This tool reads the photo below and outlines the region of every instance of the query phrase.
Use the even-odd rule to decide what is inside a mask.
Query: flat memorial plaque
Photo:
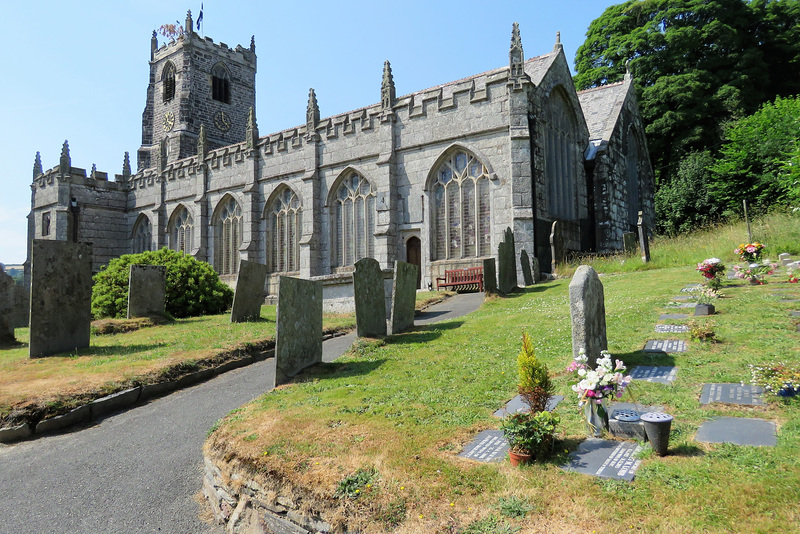
[[[800,317],[800,311],[791,311],[790,313],[790,317]]]
[[[674,340],[669,339],[665,340],[648,340],[644,348],[644,352],[664,352],[668,353],[673,352],[686,352],[688,349],[688,343],[684,340]]]
[[[489,429],[479,433],[471,443],[467,445],[464,449],[458,456],[484,462],[489,462],[500,461],[507,457],[509,447],[506,439],[502,431]]]
[[[704,422],[699,428],[696,437],[696,441],[708,443],[729,443],[738,445],[761,446],[775,446],[777,442],[775,423],[755,418],[721,417]]]
[[[670,384],[676,379],[678,368],[673,366],[636,366],[631,369],[629,375],[634,380],[640,380],[653,383]]]
[[[693,302],[684,302],[680,303],[674,302],[669,302],[666,307],[669,308],[678,308],[682,309],[695,308],[697,303]]]
[[[752,405],[763,405],[765,401],[760,397],[763,392],[763,388],[750,385],[744,385],[736,383],[714,383],[710,384],[704,384],[700,399],[700,404],[708,404],[716,402],[727,404]]]
[[[638,443],[614,441],[591,438],[585,440],[579,445],[578,449],[570,454],[570,461],[562,469],[604,478],[632,481],[640,462],[635,456],[641,449]]]
[[[688,295],[680,295],[672,298],[672,301],[687,301],[693,299],[693,297]]]
[[[781,302],[786,302],[791,303],[800,302],[800,299],[792,298],[784,298],[779,301]]]
[[[700,291],[701,287],[702,287],[701,284],[690,284],[680,290],[681,292],[688,293]]]
[[[659,320],[670,320],[687,319],[689,315],[685,314],[682,314],[678,313],[676,314],[662,314],[659,316]]]
[[[658,324],[655,327],[655,333],[685,333],[689,332],[689,326],[685,325]]]
[[[493,415],[500,418],[512,413],[523,412],[529,411],[529,407],[519,394],[512,399],[502,408],[496,411]],[[546,406],[546,411],[552,411],[565,397],[561,395],[555,395],[550,397]]]

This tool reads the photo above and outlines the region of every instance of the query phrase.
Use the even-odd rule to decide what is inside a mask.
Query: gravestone
[[[637,443],[606,440],[594,438],[590,438],[582,441],[577,450],[569,454],[571,460],[561,469],[604,478],[632,481],[640,462],[636,457],[641,448]]]
[[[656,353],[686,352],[689,346],[685,340],[680,340],[668,339],[666,340],[648,340],[644,348],[644,352]]]
[[[556,273],[556,264],[563,263],[565,258],[564,243],[561,226],[557,221],[553,221],[551,228],[550,238],[551,254],[551,273]]]
[[[90,342],[92,275],[92,248],[90,244],[51,240],[34,240],[31,249],[31,294],[29,354],[31,358],[41,357],[88,347]]]
[[[650,261],[650,257],[649,240],[646,226],[643,221],[643,212],[639,210],[638,217],[638,224],[637,222],[639,237],[639,241],[642,254],[642,261],[646,263]]]
[[[792,263],[791,256],[790,254],[786,253],[780,253],[778,257],[780,262],[782,266],[786,266]]]
[[[659,316],[659,320],[675,320],[684,319],[688,318],[688,314],[662,314]]]
[[[493,415],[501,418],[507,416],[505,415],[521,412],[529,412],[530,408],[527,403],[526,404],[520,394],[513,398],[502,408],[496,411]],[[551,412],[565,397],[561,395],[554,395],[549,398],[544,410]]]
[[[264,292],[267,273],[267,266],[261,263],[244,260],[240,260],[235,293],[231,311],[231,322],[246,322],[260,320],[261,312],[261,307],[264,302]]]
[[[30,299],[28,290],[23,286],[17,284],[14,288],[14,311],[11,317],[12,319],[11,323],[14,328],[19,328],[28,327]]]
[[[693,297],[692,296],[684,295],[680,295],[672,298],[672,301],[688,301],[693,299]]]
[[[160,265],[153,265],[131,264],[129,268],[129,284],[127,318],[140,317],[165,316],[165,302],[166,266]]]
[[[391,302],[391,326],[390,330],[392,334],[401,332],[414,325],[416,302],[417,274],[417,266],[412,264],[395,260]]]
[[[497,283],[497,278],[495,258],[488,258],[483,260],[483,268],[484,290],[486,294],[496,294],[498,290]]]
[[[589,366],[594,370],[596,361],[602,350],[607,350],[607,341],[603,286],[596,271],[588,265],[580,265],[576,271],[569,285],[569,293],[572,330],[572,341],[573,357],[577,357],[581,349],[585,350]]]
[[[696,437],[696,441],[708,443],[727,443],[746,446],[773,446],[777,445],[775,422],[752,418],[730,417],[720,417],[705,422],[699,428]]]
[[[382,271],[377,260],[367,257],[356,262],[353,274],[353,285],[356,313],[357,333],[358,337],[375,337],[387,335],[386,310],[386,300]]]
[[[525,286],[529,286],[535,283],[531,269],[531,265],[529,257],[525,249],[522,249],[520,253],[520,262]]]
[[[532,272],[534,284],[538,283],[542,281],[541,269],[540,264],[538,258],[534,256],[531,259],[532,268]]]
[[[293,376],[309,366],[322,361],[322,282],[280,276],[278,284],[278,298],[276,328],[275,367],[275,381],[273,387],[286,382]]]
[[[622,234],[623,240],[623,252],[626,254],[634,254],[637,248],[638,244],[637,240],[636,233],[632,232],[626,232]]]
[[[685,309],[694,308],[696,307],[696,303],[692,302],[670,302],[672,303],[668,303],[667,308],[676,308]]]
[[[507,456],[509,448],[508,443],[502,431],[489,429],[479,433],[471,443],[464,447],[464,450],[457,456],[484,462],[490,462],[501,461]]]
[[[729,383],[714,383],[712,384],[704,384],[700,399],[700,404],[720,403],[725,404],[748,405],[763,405],[764,402],[762,398],[763,388],[747,384]]]
[[[655,327],[655,333],[688,333],[690,328],[686,325],[657,324]]]
[[[628,375],[634,380],[639,380],[653,383],[670,384],[676,379],[678,367],[670,366],[634,366]]]
[[[499,263],[498,270],[498,288],[501,293],[508,294],[512,292],[516,289],[517,285],[516,258],[514,236],[510,228],[507,228],[504,232],[503,241],[499,244],[498,251],[498,259]]]
[[[4,272],[3,268],[0,264],[0,345],[15,342],[14,322],[15,302],[15,283],[12,277]]]

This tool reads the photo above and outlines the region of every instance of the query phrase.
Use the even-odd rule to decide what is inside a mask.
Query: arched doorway
[[[419,238],[415,236],[411,236],[406,242],[406,262],[417,266],[417,288],[420,289],[421,275],[421,242]]]

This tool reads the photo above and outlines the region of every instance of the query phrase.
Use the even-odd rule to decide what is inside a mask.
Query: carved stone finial
[[[251,52],[255,52],[256,48],[254,34],[251,38],[250,48]]]
[[[35,160],[33,168],[33,177],[34,179],[42,174],[43,174],[43,170],[41,160],[40,152],[38,150],[36,153]]]
[[[68,176],[71,172],[71,159],[69,149],[68,141],[66,139],[63,144],[61,154],[59,166],[59,173],[63,176]]]
[[[192,17],[191,10],[188,10],[187,13],[185,24],[184,33],[187,37],[191,36],[193,32],[193,22]]]
[[[127,151],[124,154],[123,164],[122,171],[122,176],[126,178],[130,177],[132,173],[131,170],[130,157]]]
[[[250,106],[247,119],[246,136],[246,144],[248,149],[252,149],[256,148],[259,136],[258,131],[255,114],[254,107]]]
[[[561,35],[559,30],[556,34],[556,42],[553,49],[554,52],[557,52],[563,49],[563,46],[561,42]]]
[[[90,174],[90,177],[96,179],[97,175],[97,171],[96,164],[93,163],[92,166]]]
[[[513,23],[511,41],[509,55],[510,77],[516,79],[518,79],[524,76],[524,56],[519,29],[519,26],[517,22]]]
[[[625,63],[625,67],[626,71],[624,77],[625,80],[631,80],[632,78],[631,60],[629,58]]]
[[[390,63],[387,59],[384,64],[381,92],[381,99],[382,109],[385,111],[391,111],[396,102],[396,92]]]
[[[157,33],[154,29],[152,34],[151,41],[151,62],[154,58],[155,52],[156,52],[158,48],[158,44]]]
[[[206,158],[208,150],[208,146],[206,130],[204,124],[201,124],[198,137],[197,145],[197,149],[198,163],[202,164]]]
[[[307,108],[307,136],[310,137],[316,135],[316,129],[319,123],[320,117],[320,112],[314,89],[310,87]]]

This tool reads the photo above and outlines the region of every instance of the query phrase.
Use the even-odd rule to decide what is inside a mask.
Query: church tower
[[[255,108],[255,84],[256,64],[255,43],[253,38],[248,49],[238,45],[233,50],[224,43],[215,44],[210,37],[202,38],[194,32],[191,12],[188,11],[182,35],[159,47],[155,30],[151,39],[150,78],[145,109],[142,118],[142,145],[138,152],[138,170],[160,167],[181,159],[195,155],[201,124],[205,127],[209,150],[245,141],[249,108]]]

